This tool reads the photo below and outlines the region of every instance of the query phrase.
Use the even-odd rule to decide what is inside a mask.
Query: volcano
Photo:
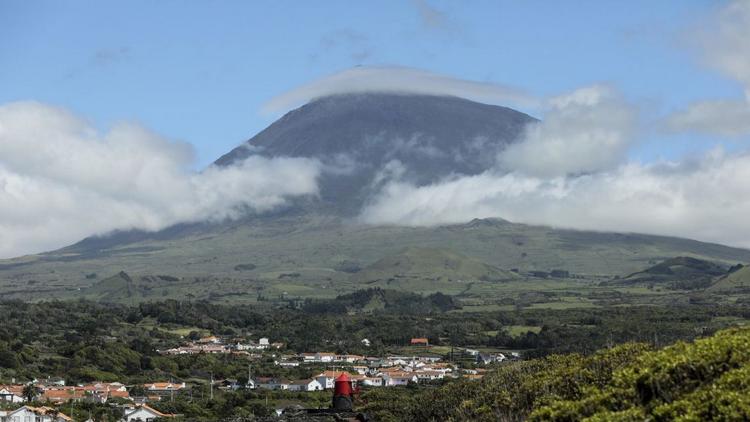
[[[230,166],[254,154],[270,157],[290,156],[318,159],[327,167],[320,181],[320,199],[327,212],[348,215],[356,214],[362,206],[375,192],[387,171],[396,172],[404,180],[419,185],[430,184],[450,175],[460,174],[469,175],[479,174],[495,165],[497,155],[509,144],[517,140],[526,126],[536,120],[528,115],[506,107],[483,104],[456,97],[376,93],[336,95],[320,98],[290,112],[246,142],[218,159],[215,164],[221,166]]]
[[[387,181],[396,179],[424,186],[452,176],[479,174],[493,167],[506,147],[522,138],[525,128],[538,120],[519,111],[454,97],[384,93],[369,93],[321,97],[288,113],[261,132],[215,161],[212,166],[233,166],[254,155],[269,157],[304,157],[322,162],[318,196],[296,199],[283,209],[219,222],[183,223],[155,232],[133,230],[92,237],[56,251],[9,260],[0,260],[0,294],[9,298],[34,299],[41,293],[57,297],[130,302],[172,298],[254,302],[262,297],[330,297],[364,288],[384,288],[430,294],[436,292],[484,300],[489,293],[502,291],[497,283],[527,283],[527,278],[542,283],[547,274],[563,274],[589,283],[633,274],[672,257],[692,257],[727,266],[750,262],[750,251],[674,237],[567,230],[518,224],[500,219],[475,220],[461,224],[430,227],[364,226],[355,218]]]

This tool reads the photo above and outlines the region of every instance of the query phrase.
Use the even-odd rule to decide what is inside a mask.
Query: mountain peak
[[[506,107],[484,104],[457,97],[415,94],[378,92],[374,93],[340,94],[318,98],[288,113],[239,147],[218,159],[215,164],[222,166],[231,165],[255,154],[270,157],[285,156],[315,158],[337,170],[323,175],[321,181],[321,200],[335,210],[348,214],[356,213],[371,194],[376,176],[382,175],[388,164],[398,163],[399,177],[419,185],[432,183],[452,174],[478,174],[494,166],[496,156],[509,144],[518,139],[526,125],[537,120],[527,115]]]

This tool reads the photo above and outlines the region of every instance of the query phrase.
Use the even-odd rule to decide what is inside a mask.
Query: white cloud
[[[750,0],[735,0],[724,7],[700,30],[697,36],[699,46],[706,64],[741,84],[744,90],[744,100],[721,100],[701,101],[688,105],[685,109],[677,111],[667,119],[666,126],[669,130],[678,132],[693,131],[732,137],[750,135],[750,50]]]
[[[317,178],[322,169],[317,161],[299,158],[280,158],[270,159],[253,156],[237,166],[227,168],[211,167],[200,173],[190,171],[194,152],[188,144],[168,141],[136,124],[119,124],[102,135],[83,120],[62,109],[34,102],[20,102],[0,106],[0,256],[7,257],[65,246],[86,236],[118,229],[135,228],[157,230],[176,223],[231,218],[244,211],[263,212],[284,205],[291,196],[317,194]]]
[[[579,89],[569,94],[549,99],[550,108],[545,114],[542,121],[527,127],[522,141],[511,145],[500,154],[499,159],[502,168],[532,176],[550,177],[604,170],[614,167],[624,159],[631,143],[636,114],[635,108],[624,101],[614,89],[601,85],[597,85]]]
[[[406,93],[417,94],[457,96],[486,103],[497,104],[533,105],[536,101],[532,97],[517,89],[494,84],[458,79],[417,69],[404,67],[357,67],[342,71],[292,90],[276,97],[265,103],[263,110],[270,113],[284,111],[319,97],[338,94],[376,92]]]
[[[359,218],[365,223],[419,226],[460,223],[476,218],[500,217],[516,222],[588,230],[650,233],[686,237],[750,247],[750,218],[750,153],[729,155],[720,150],[711,151],[702,157],[675,162],[661,162],[649,164],[630,163],[625,160],[638,123],[636,107],[624,101],[616,91],[606,86],[595,85],[547,100],[548,108],[541,122],[530,126],[521,140],[500,152],[496,167],[475,176],[456,175],[430,185],[416,186],[401,177],[408,169],[396,166],[399,171],[384,169],[379,192],[362,211]]]
[[[730,100],[715,100],[696,102],[691,104],[683,110],[668,117],[666,124],[668,129],[677,132],[691,131],[708,134],[715,134],[728,137],[739,137],[750,133],[750,103],[744,101]]]
[[[707,64],[713,67],[728,76],[738,81],[744,86],[746,98],[750,101],[750,41],[750,0],[734,0],[720,10],[708,27],[700,36],[701,41]]]
[[[517,222],[590,230],[650,233],[686,237],[750,247],[750,218],[750,154],[729,156],[718,149],[697,160],[680,163],[666,162],[648,165],[629,163],[606,172],[573,177],[538,178],[512,173],[501,174],[491,170],[479,175],[452,178],[432,185],[420,187],[393,179],[361,214],[362,221],[373,224],[393,224],[418,226],[464,222],[476,218],[501,217]]]

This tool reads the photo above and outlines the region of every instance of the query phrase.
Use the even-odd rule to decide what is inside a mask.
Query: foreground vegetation
[[[586,421],[745,420],[750,419],[750,328],[732,328],[692,343],[682,342],[657,350],[646,344],[631,343],[600,351],[590,356],[576,354],[548,356],[544,358],[504,365],[489,374],[481,381],[456,380],[438,388],[413,393],[405,389],[372,391],[365,395],[366,404],[362,408],[380,420],[465,421],[512,421],[528,419],[532,421]]]

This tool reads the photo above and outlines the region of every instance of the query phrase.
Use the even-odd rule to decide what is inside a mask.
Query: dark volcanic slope
[[[331,96],[318,99],[290,112],[241,146],[233,150],[216,161],[217,165],[230,165],[253,154],[318,158],[336,170],[325,174],[321,181],[321,198],[328,207],[346,214],[356,213],[372,191],[372,183],[377,174],[390,162],[397,161],[403,165],[405,179],[421,184],[427,184],[454,173],[469,174],[481,173],[492,165],[497,152],[518,138],[524,127],[535,119],[527,115],[508,108],[483,104],[455,97],[372,93]]]

